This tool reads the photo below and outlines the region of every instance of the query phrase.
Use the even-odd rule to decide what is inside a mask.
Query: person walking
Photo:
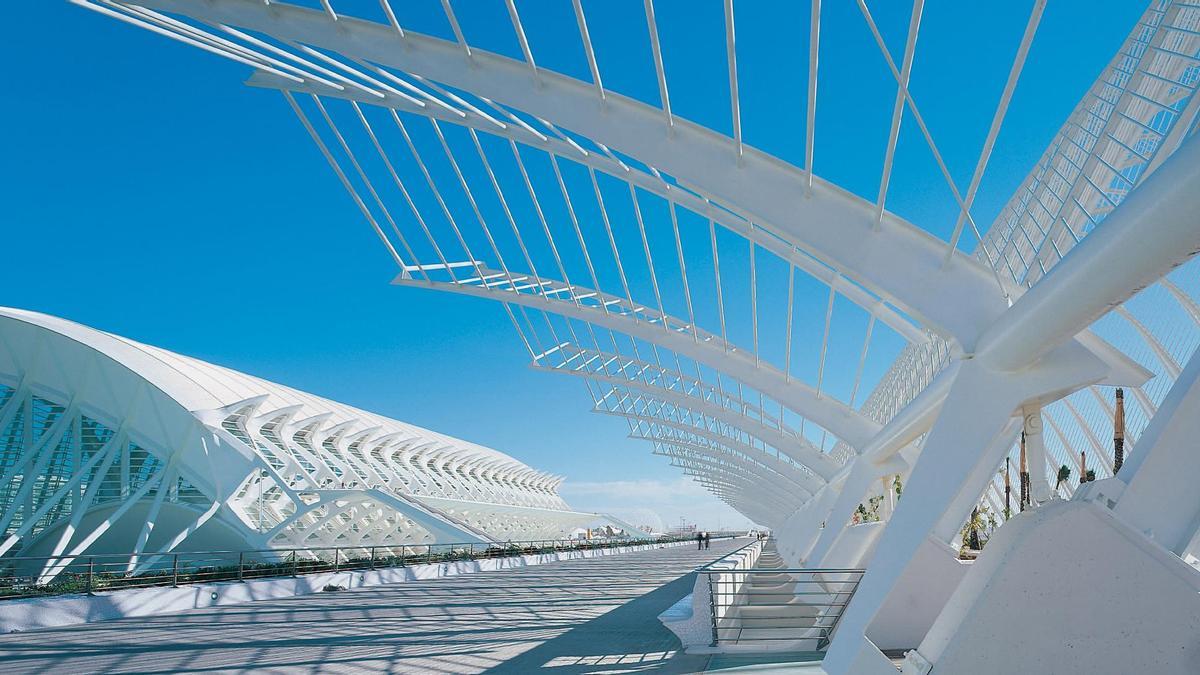
[[[704,540],[704,533],[698,530],[696,536],[697,546],[697,550],[701,550],[703,548]]]
[[[704,532],[704,547],[706,550],[710,548],[711,536],[708,532]]]

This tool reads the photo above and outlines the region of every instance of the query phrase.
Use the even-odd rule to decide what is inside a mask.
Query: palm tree
[[[960,551],[960,557],[965,559],[974,558],[968,551],[975,552],[981,551],[985,546],[991,534],[999,524],[995,516],[986,505],[977,504],[960,532],[962,544]]]
[[[1070,479],[1071,469],[1065,464],[1059,468],[1057,475],[1057,481],[1055,487],[1056,491],[1062,483]]]
[[[1123,464],[1124,456],[1125,418],[1123,388],[1116,388],[1116,394],[1114,420],[1114,465],[1113,472],[1115,476],[1120,470]]]
[[[981,550],[981,545],[979,535],[979,509],[977,505],[973,512],[968,526],[969,530],[968,546],[973,550]]]
[[[1011,494],[1011,487],[1010,472],[1011,458],[1006,456],[1005,461],[1004,478],[1005,492],[1004,490],[1005,504],[1004,517],[1006,520],[1010,518],[1012,513],[1010,504]]]
[[[1086,451],[1081,451],[1080,465],[1081,469],[1081,474],[1079,480],[1081,486],[1088,481],[1088,475],[1089,473],[1094,476],[1094,472],[1089,472],[1086,467]]]
[[[1031,482],[1028,467],[1026,447],[1026,436],[1024,431],[1022,431],[1020,442],[1019,472],[1020,488],[1020,503],[1022,512],[1031,502],[1030,496]]]

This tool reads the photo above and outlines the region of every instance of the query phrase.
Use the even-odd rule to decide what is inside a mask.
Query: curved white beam
[[[929,333],[861,286],[838,273],[832,268],[797,250],[779,237],[754,226],[745,218],[734,213],[737,209],[720,208],[693,192],[670,185],[662,179],[603,154],[593,152],[582,155],[576,147],[556,137],[535,134],[517,125],[497,126],[491,119],[472,114],[461,116],[437,107],[418,107],[407,99],[383,92],[382,99],[358,89],[348,88],[337,89],[312,81],[299,84],[259,70],[246,83],[251,86],[318,95],[398,110],[505,138],[609,175],[708,219],[730,231],[737,233],[828,286],[894,330],[910,343],[928,342]]]
[[[406,31],[403,38],[391,26],[342,16],[336,22],[325,13],[279,3],[265,5],[255,0],[143,0],[144,6],[266,33],[284,41],[297,42],[412,73],[524,111],[644,161],[721,202],[745,211],[754,220],[799,246],[843,274],[890,301],[932,329],[957,340],[970,353],[979,335],[1008,305],[988,268],[974,258],[955,252],[949,264],[944,264],[945,242],[887,212],[877,227],[873,204],[820,179],[814,179],[810,194],[804,194],[808,175],[796,167],[746,145],[740,162],[734,160],[733,140],[677,117],[669,132],[662,123],[662,111],[612,92],[601,103],[592,84],[541,69],[537,78],[531,77],[527,64],[478,49],[465,59],[459,45]]]

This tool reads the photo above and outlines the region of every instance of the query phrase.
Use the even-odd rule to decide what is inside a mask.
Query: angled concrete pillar
[[[1055,399],[1078,388],[1102,380],[1111,368],[1077,342],[1068,343],[1048,354],[1035,365],[1018,373],[997,371],[977,359],[965,361],[956,374],[938,420],[930,432],[894,514],[877,547],[870,567],[839,625],[822,668],[830,675],[892,673],[896,670],[871,639],[872,632],[887,632],[888,626],[872,625],[883,606],[903,592],[903,582],[929,539],[942,539],[965,519],[1002,458],[1016,430],[1013,419],[1022,406]],[[919,594],[948,595],[953,588],[916,589]],[[939,579],[921,578],[935,585]]]

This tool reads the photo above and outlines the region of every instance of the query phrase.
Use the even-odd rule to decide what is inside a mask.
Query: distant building
[[[556,491],[563,479],[536,470],[500,452],[58,318],[20,310],[0,309],[0,556],[40,556],[89,553],[130,553],[130,571],[153,562],[155,554],[178,550],[344,547],[380,547],[379,555],[402,546],[444,542],[498,542],[569,537],[574,530],[609,522],[597,514],[572,511]]]

